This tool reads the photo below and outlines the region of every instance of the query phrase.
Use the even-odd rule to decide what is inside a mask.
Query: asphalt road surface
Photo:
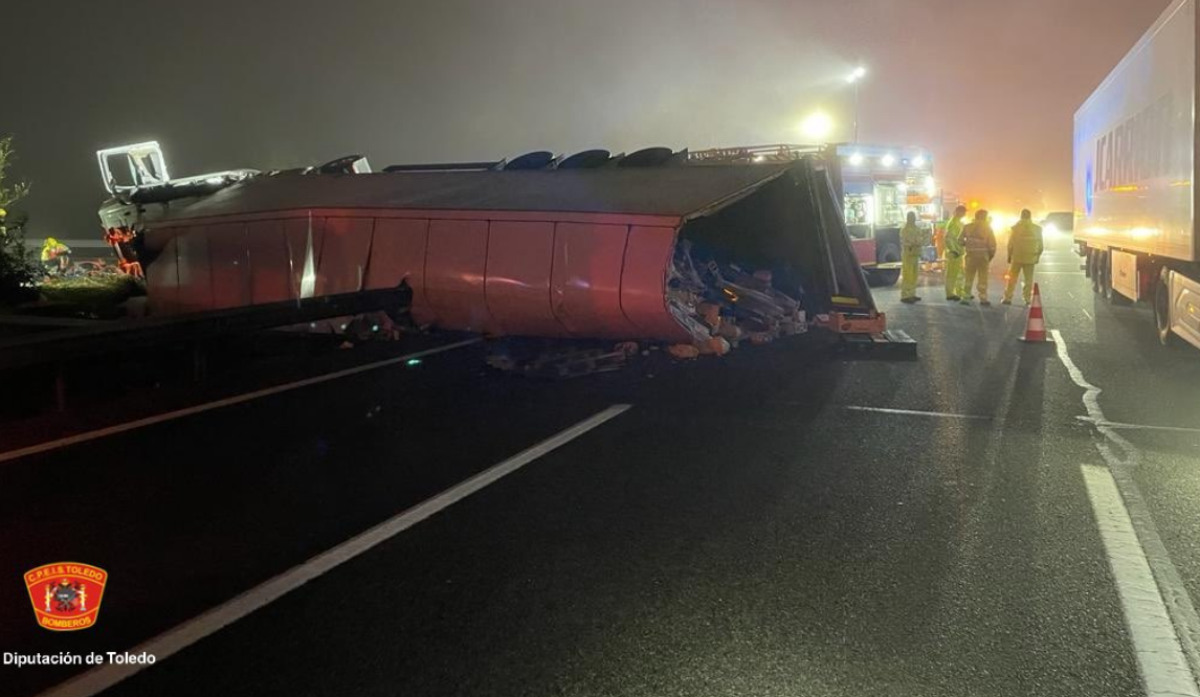
[[[275,395],[0,464],[0,652],[157,651],[157,664],[142,671],[0,666],[0,695],[32,696],[74,678],[60,694],[149,695],[936,695],[1103,696],[1195,693],[1192,598],[1200,598],[1200,351],[1158,347],[1145,308],[1113,307],[1094,295],[1065,239],[1058,239],[1039,269],[1047,322],[1062,340],[1054,346],[1022,345],[1023,308],[949,305],[931,275],[919,306],[901,306],[895,288],[876,294],[891,323],[921,342],[917,361],[847,360],[810,341],[783,343],[683,365],[641,365],[616,373],[564,382],[545,382],[488,374],[478,345]],[[52,633],[37,627],[21,576],[27,569],[60,559],[92,563],[110,572],[98,624],[84,632]],[[342,544],[381,523],[370,544]],[[557,434],[552,446],[510,459]],[[500,462],[508,469],[470,480]]]

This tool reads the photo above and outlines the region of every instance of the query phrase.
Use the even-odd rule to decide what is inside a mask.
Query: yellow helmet
[[[0,207],[0,218],[2,218],[6,217],[7,213],[6,209]]]
[[[44,246],[55,246],[59,245],[58,239],[51,237],[47,237],[44,243]]]

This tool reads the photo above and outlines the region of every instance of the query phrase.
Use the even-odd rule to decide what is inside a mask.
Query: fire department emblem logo
[[[104,570],[88,564],[73,562],[61,562],[41,566],[25,573],[24,578],[39,626],[52,631],[73,631],[89,628],[96,623],[108,575]]]

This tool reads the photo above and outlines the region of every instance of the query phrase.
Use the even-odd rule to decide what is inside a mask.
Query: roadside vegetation
[[[0,137],[0,313],[27,312],[44,315],[82,315],[111,317],[123,313],[118,306],[131,297],[144,294],[144,288],[139,280],[120,272],[112,267],[87,263],[73,265],[59,275],[47,276],[36,250],[29,249],[25,238],[24,215],[19,223],[11,208],[29,194],[30,183],[15,178],[10,171],[15,155],[12,136],[4,135]]]
[[[75,277],[53,277],[45,279],[39,286],[40,295],[49,303],[75,306],[87,312],[99,312],[116,306],[132,297],[144,294],[144,289],[138,280],[131,276],[115,271],[107,273],[87,275]]]
[[[40,273],[39,266],[32,252],[26,248],[22,230],[18,227],[10,227],[5,221],[7,214],[0,216],[0,308],[37,298],[37,291],[33,287]],[[0,210],[7,211],[10,206],[18,202],[28,194],[30,186],[27,182],[16,180],[11,176],[9,169],[14,159],[13,140],[11,135],[0,136]]]

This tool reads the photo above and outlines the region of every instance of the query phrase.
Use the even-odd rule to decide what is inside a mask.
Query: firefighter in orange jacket
[[[987,306],[991,304],[988,299],[989,265],[996,253],[997,244],[994,233],[988,220],[987,210],[979,210],[975,216],[975,220],[964,228],[962,238],[965,254],[964,296],[959,302],[970,305],[972,296],[969,295],[973,281],[977,283],[976,287],[981,306]]]

